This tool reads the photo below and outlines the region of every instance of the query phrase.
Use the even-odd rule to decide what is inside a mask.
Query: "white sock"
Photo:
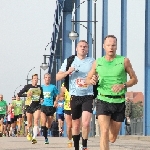
[[[33,131],[33,139],[35,139],[38,133],[38,126],[34,126]]]
[[[14,129],[13,127],[11,131],[12,133],[13,135],[14,133]]]

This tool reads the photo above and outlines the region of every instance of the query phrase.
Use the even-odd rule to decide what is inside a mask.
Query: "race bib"
[[[40,97],[41,96],[36,95],[32,95],[32,101],[39,101]]]
[[[44,98],[50,98],[51,97],[51,93],[49,92],[43,92],[44,96]]]
[[[16,104],[16,107],[22,107],[22,104]]]
[[[87,88],[88,87],[86,83],[85,82],[85,78],[77,78],[76,81],[76,87],[83,88]]]
[[[4,111],[4,107],[0,107],[0,111]]]
[[[63,103],[58,103],[58,107],[63,107],[64,106]]]

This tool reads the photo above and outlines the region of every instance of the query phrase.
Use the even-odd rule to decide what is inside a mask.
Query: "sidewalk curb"
[[[144,136],[140,135],[142,136],[138,135],[119,135],[117,138],[117,139],[122,140],[135,140],[146,141],[150,141],[150,136],[146,136],[142,135]]]

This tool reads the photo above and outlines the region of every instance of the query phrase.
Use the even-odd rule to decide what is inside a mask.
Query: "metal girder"
[[[102,44],[103,42],[104,37],[108,34],[108,0],[103,0],[103,8],[102,21]],[[102,46],[102,56],[104,56],[104,50]]]
[[[64,3],[64,7],[63,11],[66,12],[72,12],[73,8],[73,7],[75,0],[65,0]]]
[[[145,18],[145,87],[144,92],[145,90],[144,96],[145,94],[144,110],[144,114],[143,127],[144,135],[150,135],[150,108],[149,110],[150,102],[150,1],[148,0],[146,0]]]

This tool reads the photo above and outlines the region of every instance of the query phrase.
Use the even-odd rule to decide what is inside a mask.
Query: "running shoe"
[[[16,135],[14,134],[10,135],[13,137],[16,137]]]
[[[30,133],[28,133],[27,136],[27,140],[31,141],[32,139],[32,137]]]
[[[37,142],[37,140],[36,139],[32,139],[32,144],[38,143]]]
[[[45,140],[45,144],[49,144],[48,138],[46,139]]]
[[[67,142],[68,146],[68,148],[71,148],[72,146],[72,140],[68,140],[68,144]]]
[[[59,137],[62,137],[62,132],[60,130],[59,135]]]
[[[83,145],[80,145],[80,150],[88,150],[88,148],[87,147],[83,147]]]

